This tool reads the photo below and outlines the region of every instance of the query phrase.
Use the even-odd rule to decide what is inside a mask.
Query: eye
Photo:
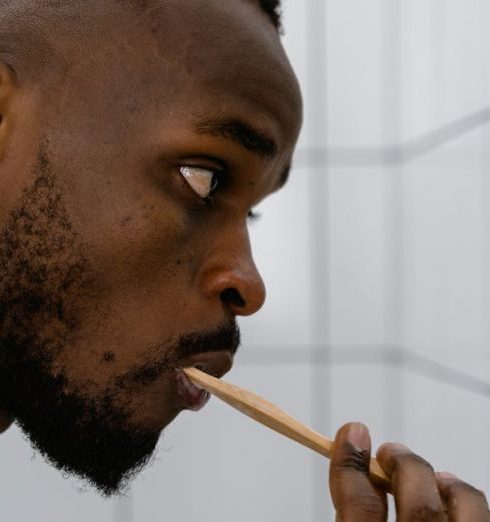
[[[219,185],[222,177],[222,173],[212,169],[188,166],[180,167],[180,173],[184,178],[190,187],[200,198],[205,199],[209,198]]]

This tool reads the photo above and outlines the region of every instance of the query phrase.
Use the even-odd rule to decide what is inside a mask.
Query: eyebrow
[[[203,119],[198,122],[196,128],[197,134],[206,134],[214,136],[223,137],[232,141],[244,148],[264,158],[271,159],[277,154],[278,150],[277,143],[270,137],[263,132],[256,129],[247,123],[237,119]]]

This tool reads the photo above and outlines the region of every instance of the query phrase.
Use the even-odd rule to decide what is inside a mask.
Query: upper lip
[[[228,372],[232,368],[233,362],[233,356],[231,351],[214,351],[212,352],[207,352],[194,355],[179,362],[179,367],[183,368],[190,367],[195,367],[215,377],[220,378]]]

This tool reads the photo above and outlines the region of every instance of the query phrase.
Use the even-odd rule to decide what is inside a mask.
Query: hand
[[[490,522],[490,512],[484,494],[472,486],[447,473],[435,473],[430,464],[404,446],[397,444],[388,443],[380,447],[376,457],[381,466],[391,478],[392,490],[396,502],[397,522],[417,521],[458,522]],[[330,469],[330,487],[335,508],[337,512],[336,522],[385,522],[387,518],[387,502],[386,493],[374,486],[368,476],[371,446],[368,430],[363,424],[352,423],[344,426],[337,434]]]

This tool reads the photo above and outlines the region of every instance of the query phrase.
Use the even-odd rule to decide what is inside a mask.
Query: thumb
[[[387,517],[387,505],[386,496],[374,487],[369,478],[369,468],[371,449],[371,444],[368,429],[361,423],[351,423],[342,427],[337,434],[331,459],[330,472],[330,488],[334,505],[337,512],[337,521],[359,522],[363,521],[384,522]]]

